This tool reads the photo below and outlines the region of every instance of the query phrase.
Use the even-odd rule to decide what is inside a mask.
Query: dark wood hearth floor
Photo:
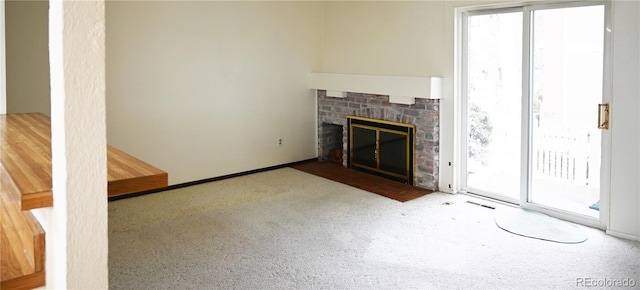
[[[292,166],[292,168],[348,185],[370,192],[384,196],[401,202],[405,202],[425,195],[433,192],[432,191],[408,185],[373,175],[358,171],[346,168],[339,164],[327,161],[317,161],[313,162],[308,162]]]

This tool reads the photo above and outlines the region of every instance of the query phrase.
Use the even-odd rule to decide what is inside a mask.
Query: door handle
[[[609,129],[609,104],[599,104],[598,107],[598,128],[606,130]]]

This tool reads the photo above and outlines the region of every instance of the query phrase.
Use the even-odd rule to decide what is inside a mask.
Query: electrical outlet
[[[278,140],[278,146],[282,146],[283,144],[283,140],[284,139],[280,138]]]

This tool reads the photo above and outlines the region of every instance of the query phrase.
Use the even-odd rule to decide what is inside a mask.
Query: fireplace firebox
[[[347,164],[349,168],[377,175],[411,185],[415,184],[414,182],[415,125],[381,120],[351,116],[347,116],[348,134],[348,143]]]

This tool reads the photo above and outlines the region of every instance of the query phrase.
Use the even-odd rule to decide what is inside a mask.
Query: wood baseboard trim
[[[44,270],[27,275],[18,277],[10,280],[0,282],[0,288],[9,290],[12,289],[18,290],[23,289],[32,289],[42,287],[46,285],[45,278],[45,274]]]
[[[115,201],[150,194],[176,189],[197,185],[205,183],[217,181],[263,172],[284,168],[306,163],[311,162],[317,161],[318,157],[314,158],[278,165],[247,171],[226,175],[189,182],[172,185],[166,187],[150,190],[143,191],[108,197],[108,202]]]

